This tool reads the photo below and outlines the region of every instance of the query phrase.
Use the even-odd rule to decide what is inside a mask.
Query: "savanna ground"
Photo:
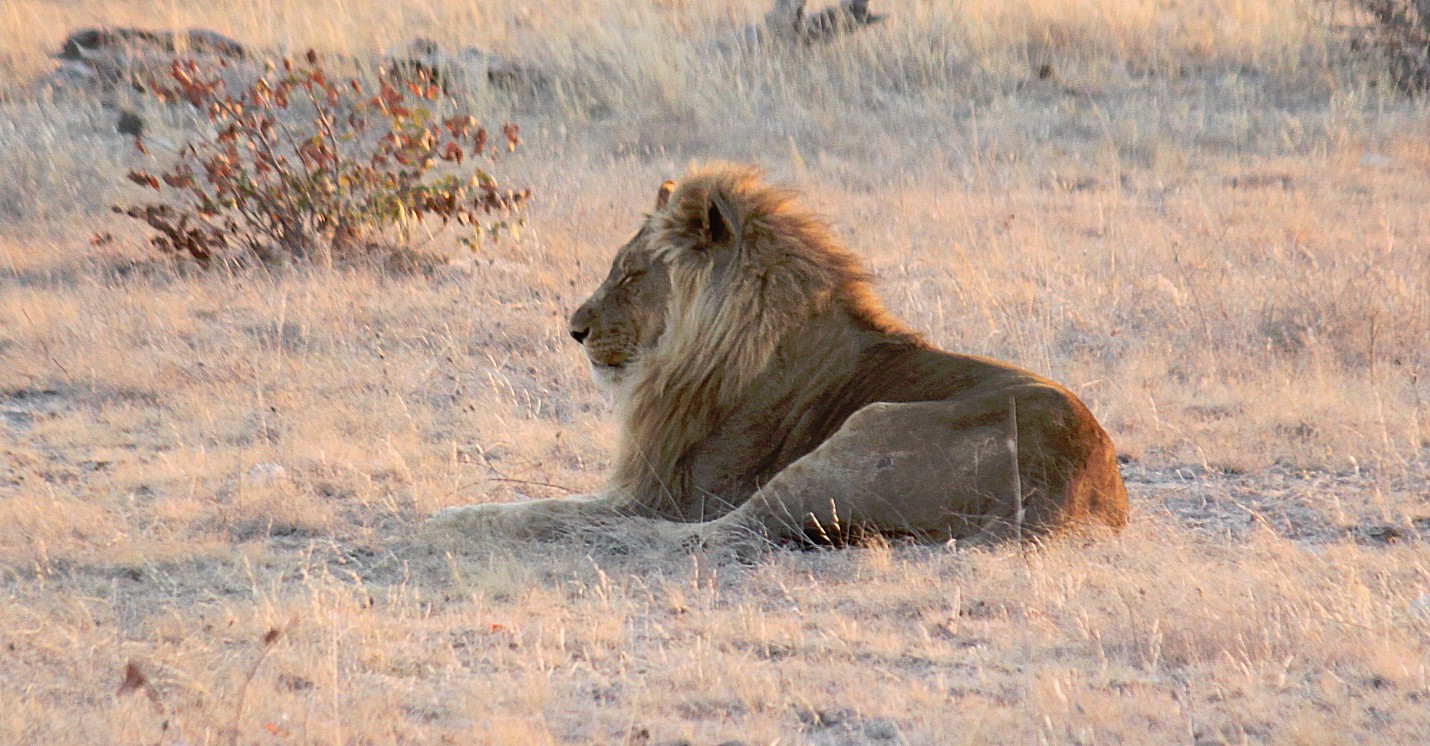
[[[1027,743],[1415,743],[1430,739],[1430,109],[1391,86],[1373,54],[1352,44],[1358,18],[1344,3],[1114,0],[889,2],[886,24],[827,47],[762,54],[711,45],[765,10],[752,2],[250,2],[190,6],[134,0],[0,0],[0,696],[1,743]],[[777,551],[752,566],[668,548],[562,545],[429,548],[419,536],[424,518],[445,505],[595,490],[613,454],[614,425],[564,327],[664,179],[707,157],[754,161],[796,186],[874,266],[885,302],[941,346],[1011,359],[1069,384],[1104,422],[1123,454],[1135,518],[1118,539],[977,551],[895,545],[834,552]],[[394,272],[379,265],[231,273],[166,270],[108,207],[140,197],[122,175],[141,161],[97,97],[51,96],[30,85],[68,31],[101,23],[212,28],[258,47],[362,56],[400,47],[415,36],[500,51],[548,71],[554,85],[537,96],[474,87],[460,94],[486,123],[518,122],[527,144],[500,165],[504,178],[534,191],[526,235],[469,253],[445,233],[422,247],[454,259],[427,272]],[[157,138],[184,139],[180,117],[145,109]]]

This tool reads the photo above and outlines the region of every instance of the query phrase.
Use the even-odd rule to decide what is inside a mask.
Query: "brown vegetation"
[[[516,232],[516,215],[529,195],[526,190],[503,189],[486,169],[497,153],[513,151],[519,142],[517,125],[503,125],[504,148],[496,145],[471,115],[452,111],[452,102],[424,71],[397,81],[380,74],[376,83],[331,78],[311,49],[297,65],[285,58],[234,96],[219,71],[202,70],[194,59],[174,58],[166,80],[147,79],[143,89],[161,103],[185,103],[213,127],[213,136],[186,143],[157,176],[141,169],[128,171],[128,179],[161,194],[159,200],[113,211],[144,222],[156,232],[150,243],[165,253],[189,257],[203,265],[360,256],[379,246],[411,243],[414,229],[429,218],[474,231],[475,239],[502,231]],[[148,155],[142,136],[135,134],[135,148]],[[458,239],[470,246],[475,242],[470,234]]]
[[[1430,352],[1429,110],[1335,30],[1326,5],[1308,0],[901,2],[884,22],[829,45],[712,51],[708,40],[762,19],[769,2],[347,3],[339,15],[328,4],[9,0],[0,25],[0,648],[0,743],[774,743],[1415,743],[1430,740],[1430,505]],[[653,184],[711,157],[755,161],[800,188],[842,241],[871,264],[883,303],[940,347],[1006,359],[1066,383],[1106,427],[1122,454],[1134,521],[1114,540],[977,551],[892,544],[839,552],[779,552],[751,566],[709,555],[575,543],[534,548],[492,544],[446,555],[412,539],[438,508],[594,490],[615,457],[616,425],[565,326],[632,228]],[[444,235],[431,242],[452,264],[415,276],[369,266],[194,274],[151,265],[140,225],[107,212],[146,195],[122,175],[145,164],[101,100],[33,91],[67,32],[97,26],[213,29],[251,49],[317,49],[349,59],[380,59],[419,36],[533,62],[550,77],[541,97],[518,96],[477,75],[454,94],[483,121],[521,123],[524,145],[502,162],[537,194],[522,241],[471,253]],[[194,125],[135,95],[148,143],[185,141]]]

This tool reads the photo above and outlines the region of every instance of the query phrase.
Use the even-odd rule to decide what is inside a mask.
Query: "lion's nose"
[[[579,327],[573,326],[570,330],[570,336],[577,342],[582,344],[589,335],[589,328],[585,327]]]

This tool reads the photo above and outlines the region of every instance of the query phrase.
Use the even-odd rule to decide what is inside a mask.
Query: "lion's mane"
[[[869,278],[858,258],[840,246],[822,220],[796,204],[792,191],[765,183],[758,168],[718,162],[692,171],[672,193],[668,206],[651,216],[652,244],[667,264],[672,279],[667,329],[630,383],[617,395],[617,408],[625,424],[613,482],[628,494],[686,495],[689,481],[680,461],[690,448],[706,440],[726,414],[738,406],[752,382],[765,372],[781,343],[806,319],[825,314],[837,303],[862,328],[917,338],[883,309],[870,288]],[[723,282],[712,281],[711,265],[698,249],[716,222],[732,232],[734,271],[725,271]]]

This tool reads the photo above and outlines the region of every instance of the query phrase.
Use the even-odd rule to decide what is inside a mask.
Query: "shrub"
[[[1360,0],[1360,4],[1376,19],[1379,39],[1387,58],[1392,78],[1402,90],[1412,93],[1430,90],[1430,0]]]
[[[203,265],[352,255],[410,240],[412,228],[434,218],[470,231],[458,239],[471,247],[484,236],[516,231],[528,191],[504,189],[487,169],[500,154],[518,147],[518,127],[506,123],[495,138],[471,116],[460,113],[438,85],[420,72],[398,79],[380,72],[375,81],[330,78],[311,49],[302,61],[273,64],[235,96],[230,94],[221,69],[206,74],[193,59],[173,60],[166,81],[151,81],[144,90],[159,101],[188,104],[209,120],[212,134],[182,144],[166,171],[130,171],[127,178],[160,194],[156,201],[114,210],[148,224],[155,232],[150,243],[165,253],[189,257]],[[134,145],[148,155],[144,142],[137,136]]]

